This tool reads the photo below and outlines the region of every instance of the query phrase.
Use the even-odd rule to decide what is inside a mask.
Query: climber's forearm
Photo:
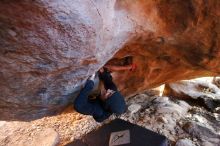
[[[111,71],[117,71],[130,70],[132,67],[132,65],[121,66],[109,65],[105,65],[106,68]]]

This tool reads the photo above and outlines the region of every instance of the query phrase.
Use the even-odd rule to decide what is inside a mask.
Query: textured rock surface
[[[78,0],[53,1],[45,0],[33,1],[29,0],[21,1],[13,1],[0,0],[0,64],[1,68],[0,75],[0,88],[1,92],[0,101],[0,119],[13,120],[11,119],[28,120],[35,119],[49,114],[53,114],[64,108],[68,104],[72,102],[74,97],[79,89],[77,85],[107,62],[112,56],[116,60],[113,64],[119,64],[121,59],[126,56],[132,56],[134,61],[139,67],[133,72],[125,72],[115,73],[114,77],[120,89],[124,95],[130,95],[143,90],[147,88],[156,86],[162,83],[200,76],[209,75],[215,75],[220,73],[219,35],[220,1],[216,0],[209,1],[195,0],[181,1],[159,0],[155,1],[141,0],[134,1],[130,0],[86,0],[82,1]]]
[[[38,1],[6,1],[4,0],[0,2],[0,59],[1,70],[0,73],[0,84],[1,96],[0,105],[1,109],[0,114],[1,119],[22,119],[27,120],[35,118],[58,111],[64,107],[69,103],[73,101],[73,97],[74,91],[78,90],[77,83],[79,83],[90,75],[106,62],[122,45],[128,38],[128,31],[131,31],[130,23],[125,23],[122,28],[122,22],[128,22],[124,19],[127,19],[124,12],[114,10],[115,1],[96,1],[86,0],[82,2],[81,0],[51,1],[44,0]]]
[[[178,140],[175,146],[195,146],[192,142],[191,140],[187,139],[181,139],[179,140]]]
[[[219,87],[212,83],[213,79],[214,78],[208,77],[203,77],[205,78],[201,78],[190,80],[181,81],[174,83],[166,84],[165,87],[163,94],[164,95],[175,98],[184,99],[186,99],[194,104],[196,104],[204,107],[210,111],[219,111],[220,109],[220,91]]]
[[[50,128],[41,127],[41,129],[37,128],[39,127],[34,126],[33,127],[31,123],[23,122],[5,122],[4,127],[0,127],[1,134],[0,135],[0,145],[3,146],[37,146],[41,145],[42,146],[56,146],[59,142],[59,136],[57,132],[54,129]]]
[[[220,89],[216,85],[212,83],[213,78],[211,77],[203,77],[205,78],[200,78],[189,80],[179,81],[174,83],[166,84],[165,87],[163,94],[168,96],[172,96],[180,98],[189,97],[195,99],[204,96],[214,99],[220,99]]]
[[[36,145],[49,146],[56,146],[59,142],[59,137],[58,133],[53,129],[50,128],[46,129],[40,132],[35,136],[33,141],[31,142],[34,143],[29,145],[34,145],[38,146]]]
[[[199,139],[199,140],[203,143],[200,145],[205,146],[209,143],[209,145],[218,146],[220,142],[220,135],[213,130],[212,127],[210,129],[209,125],[207,125],[203,123],[202,127],[199,123],[189,122],[188,123],[187,122],[185,126],[184,124],[184,129],[193,137],[195,137]]]

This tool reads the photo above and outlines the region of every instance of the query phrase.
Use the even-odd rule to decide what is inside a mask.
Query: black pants
[[[99,78],[103,81],[105,89],[107,90],[110,89],[114,91],[118,91],[118,90],[115,84],[113,83],[112,78],[112,77],[109,71],[106,71],[108,70],[104,68],[104,72],[103,73],[99,73]]]

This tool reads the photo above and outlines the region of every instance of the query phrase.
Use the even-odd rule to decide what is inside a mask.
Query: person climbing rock
[[[113,66],[109,65],[102,68],[97,72],[99,73],[94,74],[86,81],[85,86],[84,86],[75,100],[74,105],[75,110],[80,113],[82,114],[89,115],[93,116],[93,117],[97,122],[101,122],[108,118],[111,114],[114,114],[119,115],[125,112],[126,110],[126,104],[124,98],[118,90],[116,86],[112,80],[112,75],[111,77],[110,71],[130,70],[134,70],[134,65],[122,66]],[[94,96],[94,93],[92,96],[91,94],[94,89],[95,84],[94,84],[97,77],[98,75],[99,79],[103,82],[104,86],[104,90],[100,90],[99,93]]]

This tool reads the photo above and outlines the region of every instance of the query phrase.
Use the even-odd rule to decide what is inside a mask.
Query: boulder
[[[47,146],[57,146],[59,142],[59,136],[57,132],[53,129],[49,128],[47,128],[36,134],[36,136],[34,136],[34,137],[31,145],[35,146],[34,145],[38,146],[36,145]]]
[[[220,89],[212,82],[212,78],[208,77],[210,78],[200,78],[191,80],[187,80],[179,81],[174,83],[166,84],[165,87],[163,94],[163,95],[170,96],[170,97],[184,99],[190,102],[194,105],[199,105],[205,107],[207,110],[214,111],[219,107],[220,107]]]
[[[129,0],[125,1],[117,0],[86,0],[82,1],[78,0],[53,1],[45,0],[32,1],[30,0],[20,1],[10,0],[12,1],[0,0],[0,64],[1,68],[0,73],[0,88],[1,92],[0,101],[0,120],[33,120],[48,115],[56,114],[73,102],[80,89],[81,85],[86,78],[96,71],[106,63],[114,65],[122,64],[126,57],[132,58],[132,62],[137,64],[137,69],[133,71],[118,72],[113,73],[113,77],[123,95],[129,96],[164,83],[201,76],[216,75],[220,74],[219,32],[220,4],[219,0],[206,1],[198,0],[177,1],[163,0],[154,1],[140,0],[135,1]]]

